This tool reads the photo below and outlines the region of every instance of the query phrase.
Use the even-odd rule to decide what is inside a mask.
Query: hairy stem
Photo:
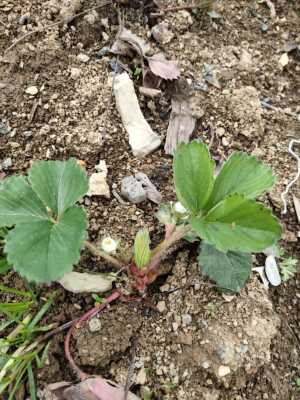
[[[156,268],[157,266],[160,262],[163,256],[168,249],[177,242],[179,241],[191,231],[191,226],[189,225],[184,225],[186,226],[181,226],[175,229],[171,235],[168,235],[166,231],[166,237],[164,241],[162,242],[154,249],[152,253],[153,255],[149,265],[147,268],[147,272],[149,272]]]
[[[105,259],[105,260],[119,269],[123,268],[124,266],[122,262],[116,258],[112,256],[97,248],[95,245],[88,241],[85,241],[85,245],[88,250],[94,255],[101,258]]]

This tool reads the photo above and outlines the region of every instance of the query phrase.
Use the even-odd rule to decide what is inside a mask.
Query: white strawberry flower
[[[115,240],[110,237],[106,237],[102,240],[101,245],[101,247],[103,251],[109,254],[115,252],[118,246],[118,241]]]

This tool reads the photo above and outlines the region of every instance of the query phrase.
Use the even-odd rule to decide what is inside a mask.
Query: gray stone
[[[182,315],[182,324],[186,326],[191,324],[192,322],[192,318],[190,314],[186,314]]]
[[[122,179],[121,192],[122,196],[132,203],[136,204],[145,201],[147,198],[147,193],[145,189],[143,187],[142,183],[138,181],[132,176],[128,176]]]

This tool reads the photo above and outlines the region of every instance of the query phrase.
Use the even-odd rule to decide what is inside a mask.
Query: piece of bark
[[[162,53],[157,53],[151,57],[147,57],[147,62],[148,60],[149,67],[153,74],[162,78],[166,80],[175,80],[179,78],[180,74],[180,69],[177,62],[172,60],[168,60],[166,59],[164,54]]]
[[[187,99],[182,97],[177,96],[172,99],[172,110],[168,127],[166,140],[165,147],[165,152],[168,154],[173,155],[179,143],[188,143],[193,132],[195,128],[196,122],[196,117],[194,119],[192,110],[190,106],[190,102],[188,98]]]
[[[135,91],[133,83],[128,74],[125,72],[115,77],[114,92],[117,108],[120,114],[124,126],[129,136],[129,143],[135,157],[144,157],[159,147],[161,143],[160,137],[155,133],[153,131],[148,123],[145,119],[141,111]]]

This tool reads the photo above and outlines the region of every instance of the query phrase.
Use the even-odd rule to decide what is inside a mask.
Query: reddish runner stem
[[[119,291],[115,291],[106,299],[105,303],[101,304],[101,305],[90,310],[81,317],[73,322],[65,338],[64,346],[65,354],[73,370],[77,374],[81,381],[87,378],[87,374],[84,373],[76,364],[71,354],[70,349],[70,343],[72,335],[76,327],[80,325],[83,322],[87,321],[99,313],[105,308],[112,302],[120,298],[121,294]]]

